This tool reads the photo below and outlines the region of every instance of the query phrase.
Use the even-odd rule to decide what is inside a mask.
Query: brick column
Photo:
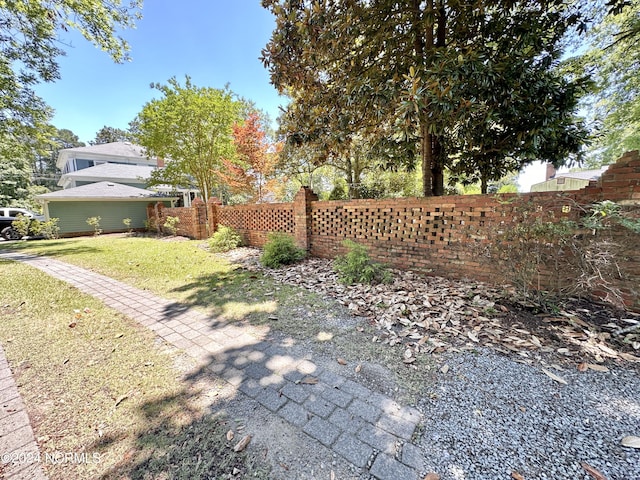
[[[154,207],[155,213],[155,221],[156,219],[155,228],[156,232],[160,233],[162,230],[162,226],[164,222],[164,214],[163,210],[166,206],[161,202],[157,202]]]
[[[207,202],[207,206],[208,220],[209,231],[211,235],[217,231],[218,219],[218,207],[223,204],[219,199],[215,197],[211,197]]]
[[[318,199],[317,195],[308,187],[303,186],[296,195],[293,203],[295,228],[294,231],[294,235],[297,245],[301,248],[309,251],[310,245],[309,239],[311,232],[311,202]]]
[[[207,221],[207,207],[203,200],[197,197],[192,203],[193,227],[193,232],[194,238],[199,240],[207,238],[208,234]]]

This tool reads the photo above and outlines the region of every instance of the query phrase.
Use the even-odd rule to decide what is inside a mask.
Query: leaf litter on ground
[[[514,289],[507,285],[494,285],[468,280],[454,280],[436,276],[426,276],[410,271],[392,270],[393,281],[386,284],[341,285],[329,259],[309,258],[299,263],[276,269],[267,269],[258,264],[259,249],[241,248],[227,254],[227,259],[248,270],[262,272],[283,283],[300,287],[332,298],[354,315],[366,318],[378,331],[370,340],[391,346],[403,346],[399,354],[408,366],[417,355],[470,350],[487,347],[504,354],[516,355],[521,363],[539,362],[543,365],[572,364],[579,370],[606,373],[603,363],[613,361],[621,365],[640,364],[640,330],[625,331],[626,326],[640,322],[640,314],[615,309],[599,302],[575,298],[558,305],[552,313],[530,311],[530,301],[518,301]]]

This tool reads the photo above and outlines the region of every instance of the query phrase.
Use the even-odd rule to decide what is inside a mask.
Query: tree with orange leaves
[[[266,195],[274,190],[274,176],[278,153],[281,149],[281,144],[270,142],[264,131],[259,115],[254,112],[249,115],[243,123],[234,125],[233,130],[234,142],[239,160],[245,164],[247,168],[240,172],[236,169],[240,168],[236,164],[233,169],[229,169],[231,176],[227,181],[229,185],[234,184],[237,190],[253,191],[256,203],[264,202]]]

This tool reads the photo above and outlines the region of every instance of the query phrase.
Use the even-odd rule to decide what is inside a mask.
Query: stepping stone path
[[[20,396],[2,347],[0,344],[0,479],[11,480],[47,480],[40,466],[40,454],[23,401]]]
[[[359,469],[380,480],[416,480],[424,471],[424,460],[420,449],[411,442],[422,415],[414,408],[400,405],[392,398],[373,391],[365,386],[319,366],[307,359],[293,356],[286,347],[261,338],[251,326],[224,324],[196,310],[88,270],[53,259],[11,252],[0,254],[2,258],[23,262],[72,285],[81,291],[100,299],[106,304],[152,330],[165,341],[183,350],[215,375],[222,378],[271,412],[343,458]]]

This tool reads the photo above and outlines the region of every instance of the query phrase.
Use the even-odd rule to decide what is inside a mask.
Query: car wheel
[[[3,229],[1,233],[3,237],[7,240],[19,240],[23,237],[22,236],[19,232],[12,227],[5,227],[7,228]]]

